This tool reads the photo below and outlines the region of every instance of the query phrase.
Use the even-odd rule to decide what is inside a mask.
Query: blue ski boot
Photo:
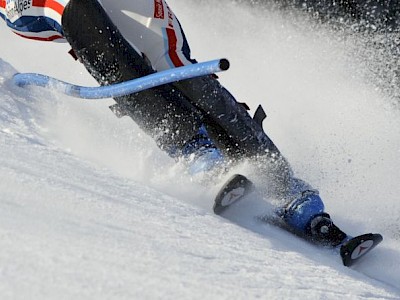
[[[310,239],[314,242],[326,246],[335,247],[342,243],[348,236],[336,226],[333,223],[329,215],[324,212],[324,205],[317,191],[306,191],[301,194],[301,196],[291,202],[284,208],[278,211],[277,213],[289,227],[293,231]]]
[[[189,174],[194,175],[199,173],[212,171],[224,165],[224,160],[223,156],[221,152],[215,145],[209,137],[207,131],[203,125],[199,130],[197,135],[193,137],[190,141],[186,143],[182,150],[182,153],[188,166],[188,170]]]

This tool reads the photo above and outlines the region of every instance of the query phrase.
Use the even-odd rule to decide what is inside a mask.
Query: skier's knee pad
[[[310,193],[304,195],[300,198],[293,201],[286,209],[283,217],[286,223],[294,229],[298,231],[305,232],[310,222],[314,217],[323,213],[324,211],[324,205],[322,200],[317,193]]]

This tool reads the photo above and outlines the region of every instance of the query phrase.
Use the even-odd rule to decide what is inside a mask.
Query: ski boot
[[[218,169],[223,166],[224,160],[223,156],[220,150],[219,150],[208,136],[208,133],[203,125],[199,130],[197,135],[193,137],[190,141],[186,143],[182,150],[183,157],[188,167],[188,171],[190,175],[195,175],[201,173],[212,171]]]
[[[298,234],[303,236],[317,244],[330,247],[336,247],[345,241],[348,236],[334,224],[328,214],[324,212],[324,204],[316,191],[306,191],[302,193],[301,197],[294,200],[288,204],[285,208],[278,210],[277,214],[281,217],[284,222],[289,228],[291,230]]]
[[[323,213],[323,214],[315,216],[311,221],[307,229],[306,234],[308,236],[310,236],[313,241],[320,244],[324,246],[334,247],[338,246],[347,240],[348,236],[335,225],[332,221],[328,213]]]

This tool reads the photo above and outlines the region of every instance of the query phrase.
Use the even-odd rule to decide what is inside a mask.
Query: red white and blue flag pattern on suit
[[[13,32],[23,37],[36,40],[47,41],[64,40],[61,24],[61,19],[64,8],[68,1],[60,0],[0,0],[0,17],[4,19]]]

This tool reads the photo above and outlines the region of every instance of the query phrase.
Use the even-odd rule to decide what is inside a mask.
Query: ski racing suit
[[[185,81],[176,84],[177,89],[183,91],[184,96],[188,96],[195,104],[195,109],[187,111],[185,118],[169,123],[174,125],[173,130],[165,130],[179,133],[161,138],[157,137],[160,133],[154,134],[154,126],[158,126],[163,122],[150,126],[142,120],[144,113],[139,116],[131,116],[139,125],[155,137],[160,147],[168,152],[171,156],[180,155],[193,158],[193,162],[201,162],[191,171],[195,172],[212,169],[213,164],[221,164],[223,156],[242,157],[257,157],[265,165],[263,170],[271,175],[278,184],[276,195],[285,199],[288,203],[280,210],[282,218],[297,231],[306,231],[313,217],[323,214],[324,206],[317,192],[312,190],[308,184],[294,177],[289,165],[259,125],[248,114],[245,108],[234,99],[232,95],[213,78],[209,76],[203,78]],[[164,0],[82,0],[0,0],[0,16],[14,33],[25,38],[42,41],[71,42],[64,30],[72,23],[85,22],[84,18],[74,20],[74,13],[79,13],[88,4],[96,8],[103,7],[105,15],[94,16],[93,18],[109,18],[127,42],[129,46],[146,59],[154,70],[159,71],[197,62],[190,58],[190,48],[178,19]],[[96,78],[96,72],[91,73],[101,84],[113,83],[111,75],[105,83],[100,76]],[[83,57],[83,62],[90,72],[98,62],[86,62]],[[171,109],[182,110],[176,103],[170,102],[167,106]],[[79,33],[72,37],[72,41],[81,34],[86,34],[85,29],[77,27]],[[213,132],[213,128],[222,128],[228,132],[224,135],[219,131]],[[69,13],[64,17],[64,12],[70,2]],[[200,109],[202,118],[195,116]],[[173,139],[173,146],[168,144]],[[74,11],[75,5],[80,7]],[[214,126],[204,126],[210,123]],[[210,107],[214,110],[211,114]]]

